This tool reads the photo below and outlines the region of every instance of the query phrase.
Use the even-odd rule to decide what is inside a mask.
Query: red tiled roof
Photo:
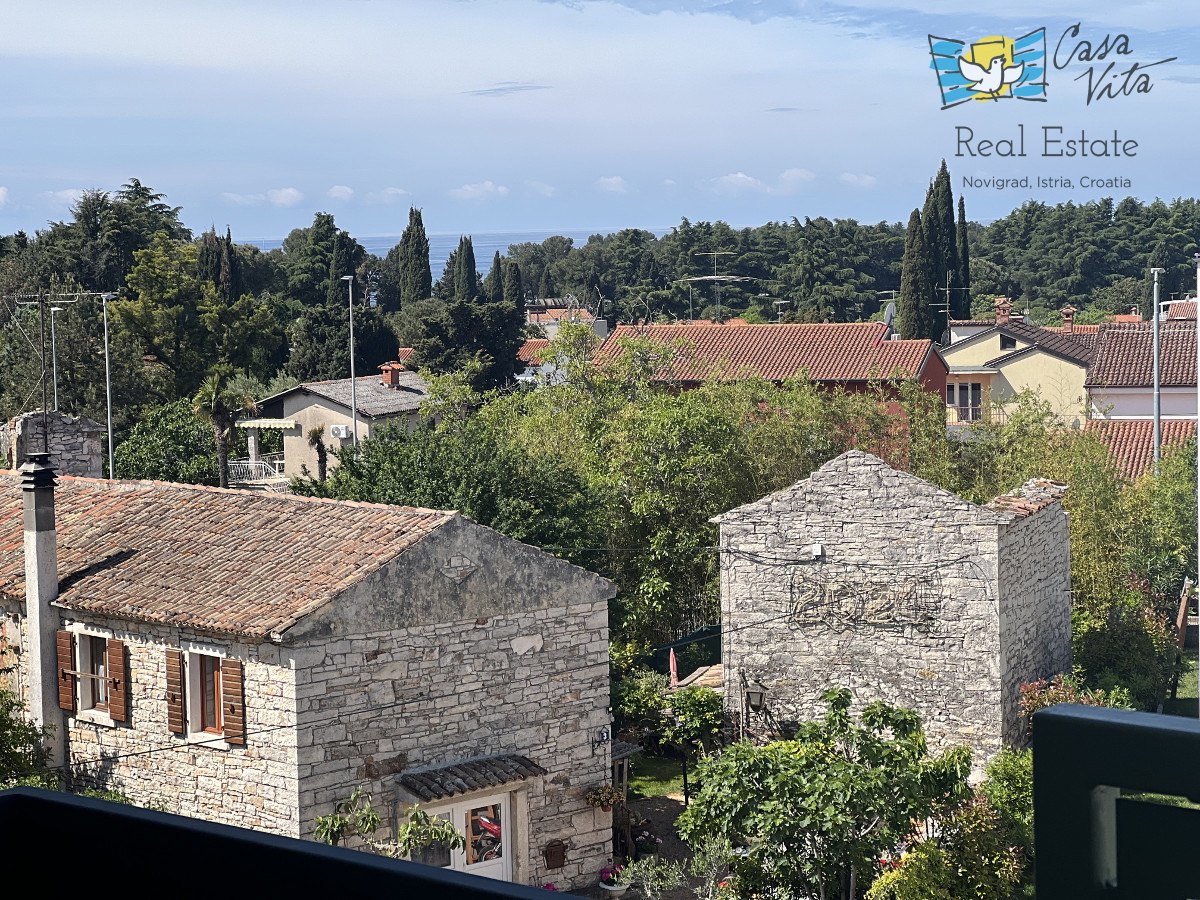
[[[414,348],[406,347],[400,347],[397,352],[397,359],[403,363],[407,363],[407,362],[414,352]]]
[[[517,354],[518,360],[527,365],[541,362],[540,352],[550,345],[550,340],[546,339],[532,339],[526,341],[519,349]]]
[[[1143,318],[1140,314],[1135,313],[1131,314],[1124,314],[1114,315],[1111,322],[1124,324],[1139,323],[1143,322]]]
[[[564,321],[576,321],[584,323],[591,323],[597,320],[597,316],[586,309],[574,308],[549,308],[543,311],[530,311],[528,315],[529,322],[535,324],[546,324]]]
[[[119,482],[60,477],[56,493],[61,605],[119,618],[183,626],[201,631],[261,638],[284,631],[457,515],[452,512],[153,482]],[[0,477],[0,592],[24,598],[23,513],[19,479],[9,473]]]
[[[1197,305],[1195,299],[1190,301],[1177,301],[1169,304],[1168,309],[1167,320],[1171,321],[1176,320],[1180,320],[1195,321]]]
[[[1017,517],[1026,517],[1061,500],[1068,490],[1067,485],[1043,479],[1031,479],[1012,492],[996,497],[985,506],[993,511],[1010,513]]]
[[[689,325],[618,326],[597,352],[598,359],[613,359],[622,353],[620,341],[631,338],[644,338],[663,345],[679,342],[680,348],[674,359],[664,364],[655,375],[657,381],[696,382],[723,375],[733,376],[748,372],[776,382],[806,373],[815,381],[862,381],[889,378],[898,372],[910,376],[919,376],[932,352],[931,340],[883,340],[887,329],[882,323],[832,323],[826,324]]]
[[[1153,420],[1106,420],[1092,419],[1085,424],[1085,431],[1094,433],[1108,446],[1115,462],[1124,475],[1132,480],[1153,469]],[[1163,420],[1161,424],[1162,445],[1164,449],[1181,444],[1196,433],[1195,420]]]
[[[1065,326],[1045,326],[1044,330],[1062,334],[1097,334],[1100,328],[1099,324],[1074,324],[1072,329],[1068,331]]]
[[[1142,323],[1136,326],[1106,327],[1100,331],[1095,362],[1089,370],[1086,383],[1088,387],[1147,387],[1153,384],[1153,329],[1151,323]],[[1196,385],[1196,338],[1194,325],[1175,322],[1160,324],[1161,384],[1166,387],[1187,387]]]

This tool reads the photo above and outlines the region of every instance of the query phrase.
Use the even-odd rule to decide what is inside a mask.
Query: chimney
[[[1063,325],[1063,333],[1073,333],[1074,329],[1074,317],[1077,311],[1074,307],[1068,305],[1061,310]]]
[[[1012,304],[1007,297],[1000,297],[995,300],[996,316],[995,320],[997,325],[1004,325],[1009,324]]]
[[[398,361],[391,361],[380,366],[382,374],[382,384],[386,387],[394,389],[399,388],[399,373],[406,368]]]
[[[31,453],[19,470],[23,499],[27,631],[30,651],[29,672],[29,713],[38,727],[53,726],[53,733],[47,740],[52,764],[63,762],[63,723],[58,700],[57,632],[60,626],[59,613],[49,605],[58,597],[58,579],[55,514],[55,469],[50,465],[48,452]]]

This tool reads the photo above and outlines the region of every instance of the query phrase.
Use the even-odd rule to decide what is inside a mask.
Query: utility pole
[[[1161,456],[1161,375],[1160,352],[1159,276],[1166,272],[1164,268],[1155,267],[1150,270],[1153,276],[1153,338],[1152,342],[1153,368],[1153,449],[1154,471],[1158,473]]]
[[[51,338],[53,383],[54,405],[56,413],[59,409],[58,381],[57,370],[57,356],[56,339],[55,316],[56,312],[62,312],[63,308],[59,306],[53,306],[50,308],[51,318]]]
[[[352,411],[352,424],[353,444],[356,448],[358,444],[356,387],[354,351],[353,308],[353,275],[343,275],[340,280],[346,281],[348,287],[349,315],[350,371],[352,401],[351,405]]]

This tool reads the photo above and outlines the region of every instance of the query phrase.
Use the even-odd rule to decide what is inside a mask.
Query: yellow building
[[[942,355],[949,368],[946,399],[949,425],[962,425],[1003,414],[1004,403],[1026,389],[1037,393],[1064,423],[1086,419],[1087,397],[1085,386],[1087,370],[1095,355],[1096,333],[1090,330],[1075,331],[1068,316],[1063,328],[1050,330],[1011,320],[1002,309],[996,323],[943,349]]]

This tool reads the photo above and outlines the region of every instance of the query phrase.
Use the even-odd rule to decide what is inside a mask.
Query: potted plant
[[[399,827],[395,845],[400,854],[407,855],[412,861],[441,866],[448,865],[451,851],[464,849],[466,845],[465,837],[448,821],[434,816],[415,806],[410,809],[407,822]]]
[[[599,886],[612,897],[622,897],[627,889],[627,885],[620,883],[620,877],[625,867],[619,864],[614,864],[603,867],[600,873]]]
[[[613,805],[624,800],[626,796],[613,785],[605,784],[590,788],[583,797],[587,803],[604,811],[610,811]]]
[[[662,843],[662,839],[653,834],[649,829],[645,828],[634,835],[634,841],[635,847],[639,856],[657,854]]]

